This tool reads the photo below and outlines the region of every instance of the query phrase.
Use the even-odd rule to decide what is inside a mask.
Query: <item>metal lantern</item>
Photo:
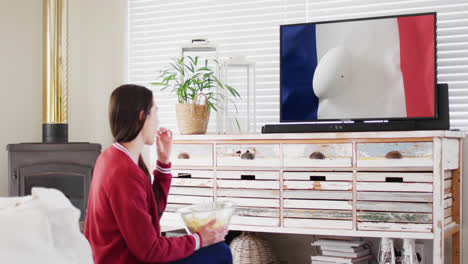
[[[217,45],[214,43],[212,43],[206,39],[200,39],[202,38],[198,39],[192,39],[191,43],[182,46],[181,51],[181,55],[184,56],[190,56],[194,57],[196,56],[203,57],[204,60],[205,58],[212,59],[217,59],[218,57]],[[200,53],[204,53],[204,55],[200,56]]]
[[[218,133],[223,134],[248,134],[255,133],[256,128],[255,75],[255,62],[249,61],[243,56],[234,56],[236,57],[231,57],[221,63],[221,79],[223,83],[231,86],[239,92],[241,98],[236,98],[233,96],[225,89],[221,91],[224,95],[222,114],[222,119],[220,123],[218,123]]]

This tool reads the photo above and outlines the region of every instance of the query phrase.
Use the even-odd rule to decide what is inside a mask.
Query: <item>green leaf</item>
[[[214,73],[214,71],[206,66],[204,67],[198,68],[198,71],[206,71]]]
[[[240,94],[232,87],[228,85],[225,86],[230,93],[235,97],[239,97],[240,99]]]
[[[149,84],[156,85],[166,85],[166,83],[162,82],[154,82]]]
[[[194,60],[191,56],[187,56],[192,64],[194,64]]]
[[[224,89],[224,87],[219,80],[215,77],[214,79],[219,86]]]
[[[208,102],[207,104],[209,105],[210,109],[211,108],[216,112],[219,110],[216,108],[214,104],[209,101]]]
[[[241,132],[241,129],[240,124],[237,118],[235,118],[236,123],[238,128],[238,131]]]
[[[176,70],[181,73],[183,72],[183,71],[180,66],[176,64],[170,63],[171,66]]]
[[[238,113],[238,109],[236,104],[231,98],[230,100],[234,107],[236,111],[236,113]]]
[[[183,64],[185,57],[182,56],[178,61],[179,66],[180,65],[184,65]]]
[[[195,70],[193,66],[193,64],[188,64],[190,65],[185,65],[183,66],[193,74]]]

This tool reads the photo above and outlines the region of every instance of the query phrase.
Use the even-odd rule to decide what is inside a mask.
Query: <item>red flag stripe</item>
[[[407,117],[434,117],[435,113],[435,74],[434,69],[435,65],[434,20],[434,14],[414,17],[399,17],[398,22],[400,42],[400,62],[404,85]]]

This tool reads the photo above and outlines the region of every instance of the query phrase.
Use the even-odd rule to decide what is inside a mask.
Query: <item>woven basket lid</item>
[[[230,245],[231,250],[233,257],[233,264],[279,264],[280,262],[277,257],[274,253],[272,245],[266,240],[261,238],[253,233],[243,232],[241,235],[233,239]]]

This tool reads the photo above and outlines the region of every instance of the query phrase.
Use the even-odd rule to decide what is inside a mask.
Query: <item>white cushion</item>
[[[93,263],[91,249],[90,245],[79,229],[79,224],[80,210],[74,207],[68,199],[59,191],[54,189],[38,188],[32,188],[32,195],[24,197],[16,197],[0,198],[0,262],[5,263],[37,263],[41,264],[58,263],[76,263],[82,264]]]

